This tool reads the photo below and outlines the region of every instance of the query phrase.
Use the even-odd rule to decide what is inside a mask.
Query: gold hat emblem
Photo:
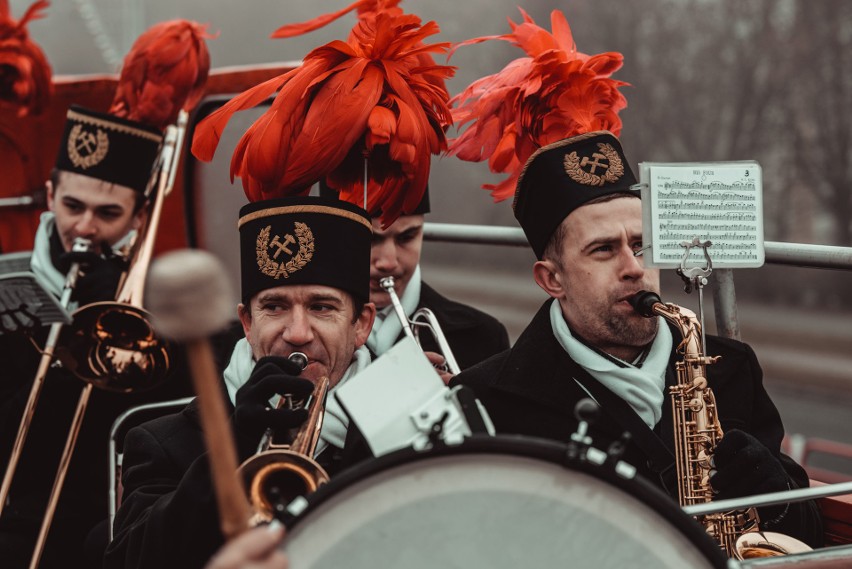
[[[295,222],[294,227],[295,238],[289,233],[285,234],[283,238],[276,234],[270,242],[271,225],[266,226],[259,232],[256,243],[257,262],[260,271],[264,274],[277,280],[282,276],[287,279],[291,274],[301,269],[311,260],[314,250],[314,238],[311,230],[305,223]],[[294,253],[291,247],[298,243],[298,250]],[[282,253],[286,255],[281,260],[277,260]],[[270,250],[274,251],[270,259]]]
[[[572,180],[580,184],[592,186],[602,186],[606,183],[615,182],[624,175],[624,166],[618,153],[612,145],[607,143],[598,143],[599,152],[593,152],[591,156],[578,157],[576,150],[564,156],[564,167],[566,172]]]
[[[86,169],[99,163],[106,157],[109,149],[109,139],[105,131],[98,129],[93,133],[89,130],[84,130],[83,124],[76,124],[70,131],[67,143],[67,150],[69,158],[74,166],[79,168]]]

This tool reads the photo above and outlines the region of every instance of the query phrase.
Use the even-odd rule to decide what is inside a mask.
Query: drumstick
[[[152,315],[155,328],[159,334],[186,345],[193,384],[198,398],[199,412],[210,464],[212,479],[220,516],[220,527],[227,540],[248,528],[251,509],[237,474],[238,460],[228,414],[222,396],[222,385],[216,369],[208,336],[226,326],[234,312],[230,283],[219,260],[212,254],[198,250],[181,250],[168,253],[160,257],[151,265],[148,276],[146,304]]]

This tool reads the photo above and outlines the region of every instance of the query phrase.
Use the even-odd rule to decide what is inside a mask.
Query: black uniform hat
[[[307,196],[281,198],[250,203],[241,208],[239,222],[241,262],[242,301],[246,304],[254,295],[263,290],[283,285],[316,284],[332,287],[348,292],[358,299],[366,302],[369,298],[370,249],[372,232],[371,220],[363,209],[335,198]]]
[[[419,203],[415,209],[409,213],[405,213],[402,215],[411,215],[426,214],[430,212],[429,188],[427,184],[422,197]],[[319,181],[319,196],[338,198],[338,192],[329,186],[324,179]],[[381,211],[370,212],[371,217],[376,218],[381,216]]]
[[[592,200],[605,195],[622,193],[639,197],[641,191],[633,188],[636,180],[628,164],[619,141],[613,134],[607,131],[596,131],[569,138],[541,147],[527,161],[518,180],[513,207],[514,213],[538,259],[542,259],[544,251],[551,236],[565,218],[574,210]]]
[[[65,129],[55,165],[57,169],[76,173],[127,187],[140,192],[145,192],[162,139],[162,134],[158,129],[136,122],[73,105],[68,111]]]

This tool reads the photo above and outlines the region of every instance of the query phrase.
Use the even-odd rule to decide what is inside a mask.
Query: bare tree
[[[792,48],[796,55],[803,77],[787,87],[794,93],[795,103],[791,108],[794,119],[796,138],[794,158],[798,176],[813,193],[821,207],[832,219],[833,236],[831,244],[847,246],[852,245],[852,149],[852,132],[852,5],[841,0],[825,0],[820,2],[801,2],[796,3],[795,26],[797,33]]]

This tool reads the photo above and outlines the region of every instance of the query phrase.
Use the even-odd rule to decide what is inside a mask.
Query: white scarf
[[[31,259],[31,270],[40,278],[50,293],[57,297],[61,297],[65,282],[65,276],[56,269],[52,263],[50,251],[50,237],[55,227],[55,216],[53,212],[47,211],[41,214],[39,226],[36,233],[33,253]]]
[[[50,249],[50,238],[55,229],[55,214],[51,211],[46,211],[41,214],[39,226],[37,230],[34,242],[34,248],[30,264],[31,270],[38,276],[49,292],[60,299],[65,285],[66,276],[57,270],[52,261]],[[135,236],[137,231],[131,230],[126,236],[113,245],[113,250],[118,256],[122,250]],[[67,308],[70,312],[77,308],[77,302],[71,302]]]
[[[379,311],[368,338],[366,345],[377,357],[383,354],[394,345],[402,330],[402,324],[394,312],[392,304]],[[400,300],[405,315],[409,318],[415,311],[420,301],[421,283],[420,268],[418,264],[406,287]]]
[[[371,361],[370,354],[366,347],[362,346],[355,351],[352,362],[339,382],[330,389],[327,397],[322,429],[315,453],[317,457],[329,444],[338,448],[343,448],[349,423],[349,419],[333,395],[337,388],[366,367]],[[236,391],[247,382],[255,366],[256,362],[253,357],[250,344],[245,337],[236,342],[230,361],[223,374],[230,401],[235,405]],[[270,399],[270,406],[275,407],[280,397],[276,395]]]
[[[555,300],[552,304],[550,313],[553,332],[557,340],[570,357],[586,370],[598,381],[629,404],[649,427],[653,428],[661,418],[664,398],[665,377],[673,342],[671,332],[663,319],[659,317],[657,333],[642,367],[638,368],[631,364],[621,367],[596,352],[572,336],[570,329],[564,319],[559,302]]]

